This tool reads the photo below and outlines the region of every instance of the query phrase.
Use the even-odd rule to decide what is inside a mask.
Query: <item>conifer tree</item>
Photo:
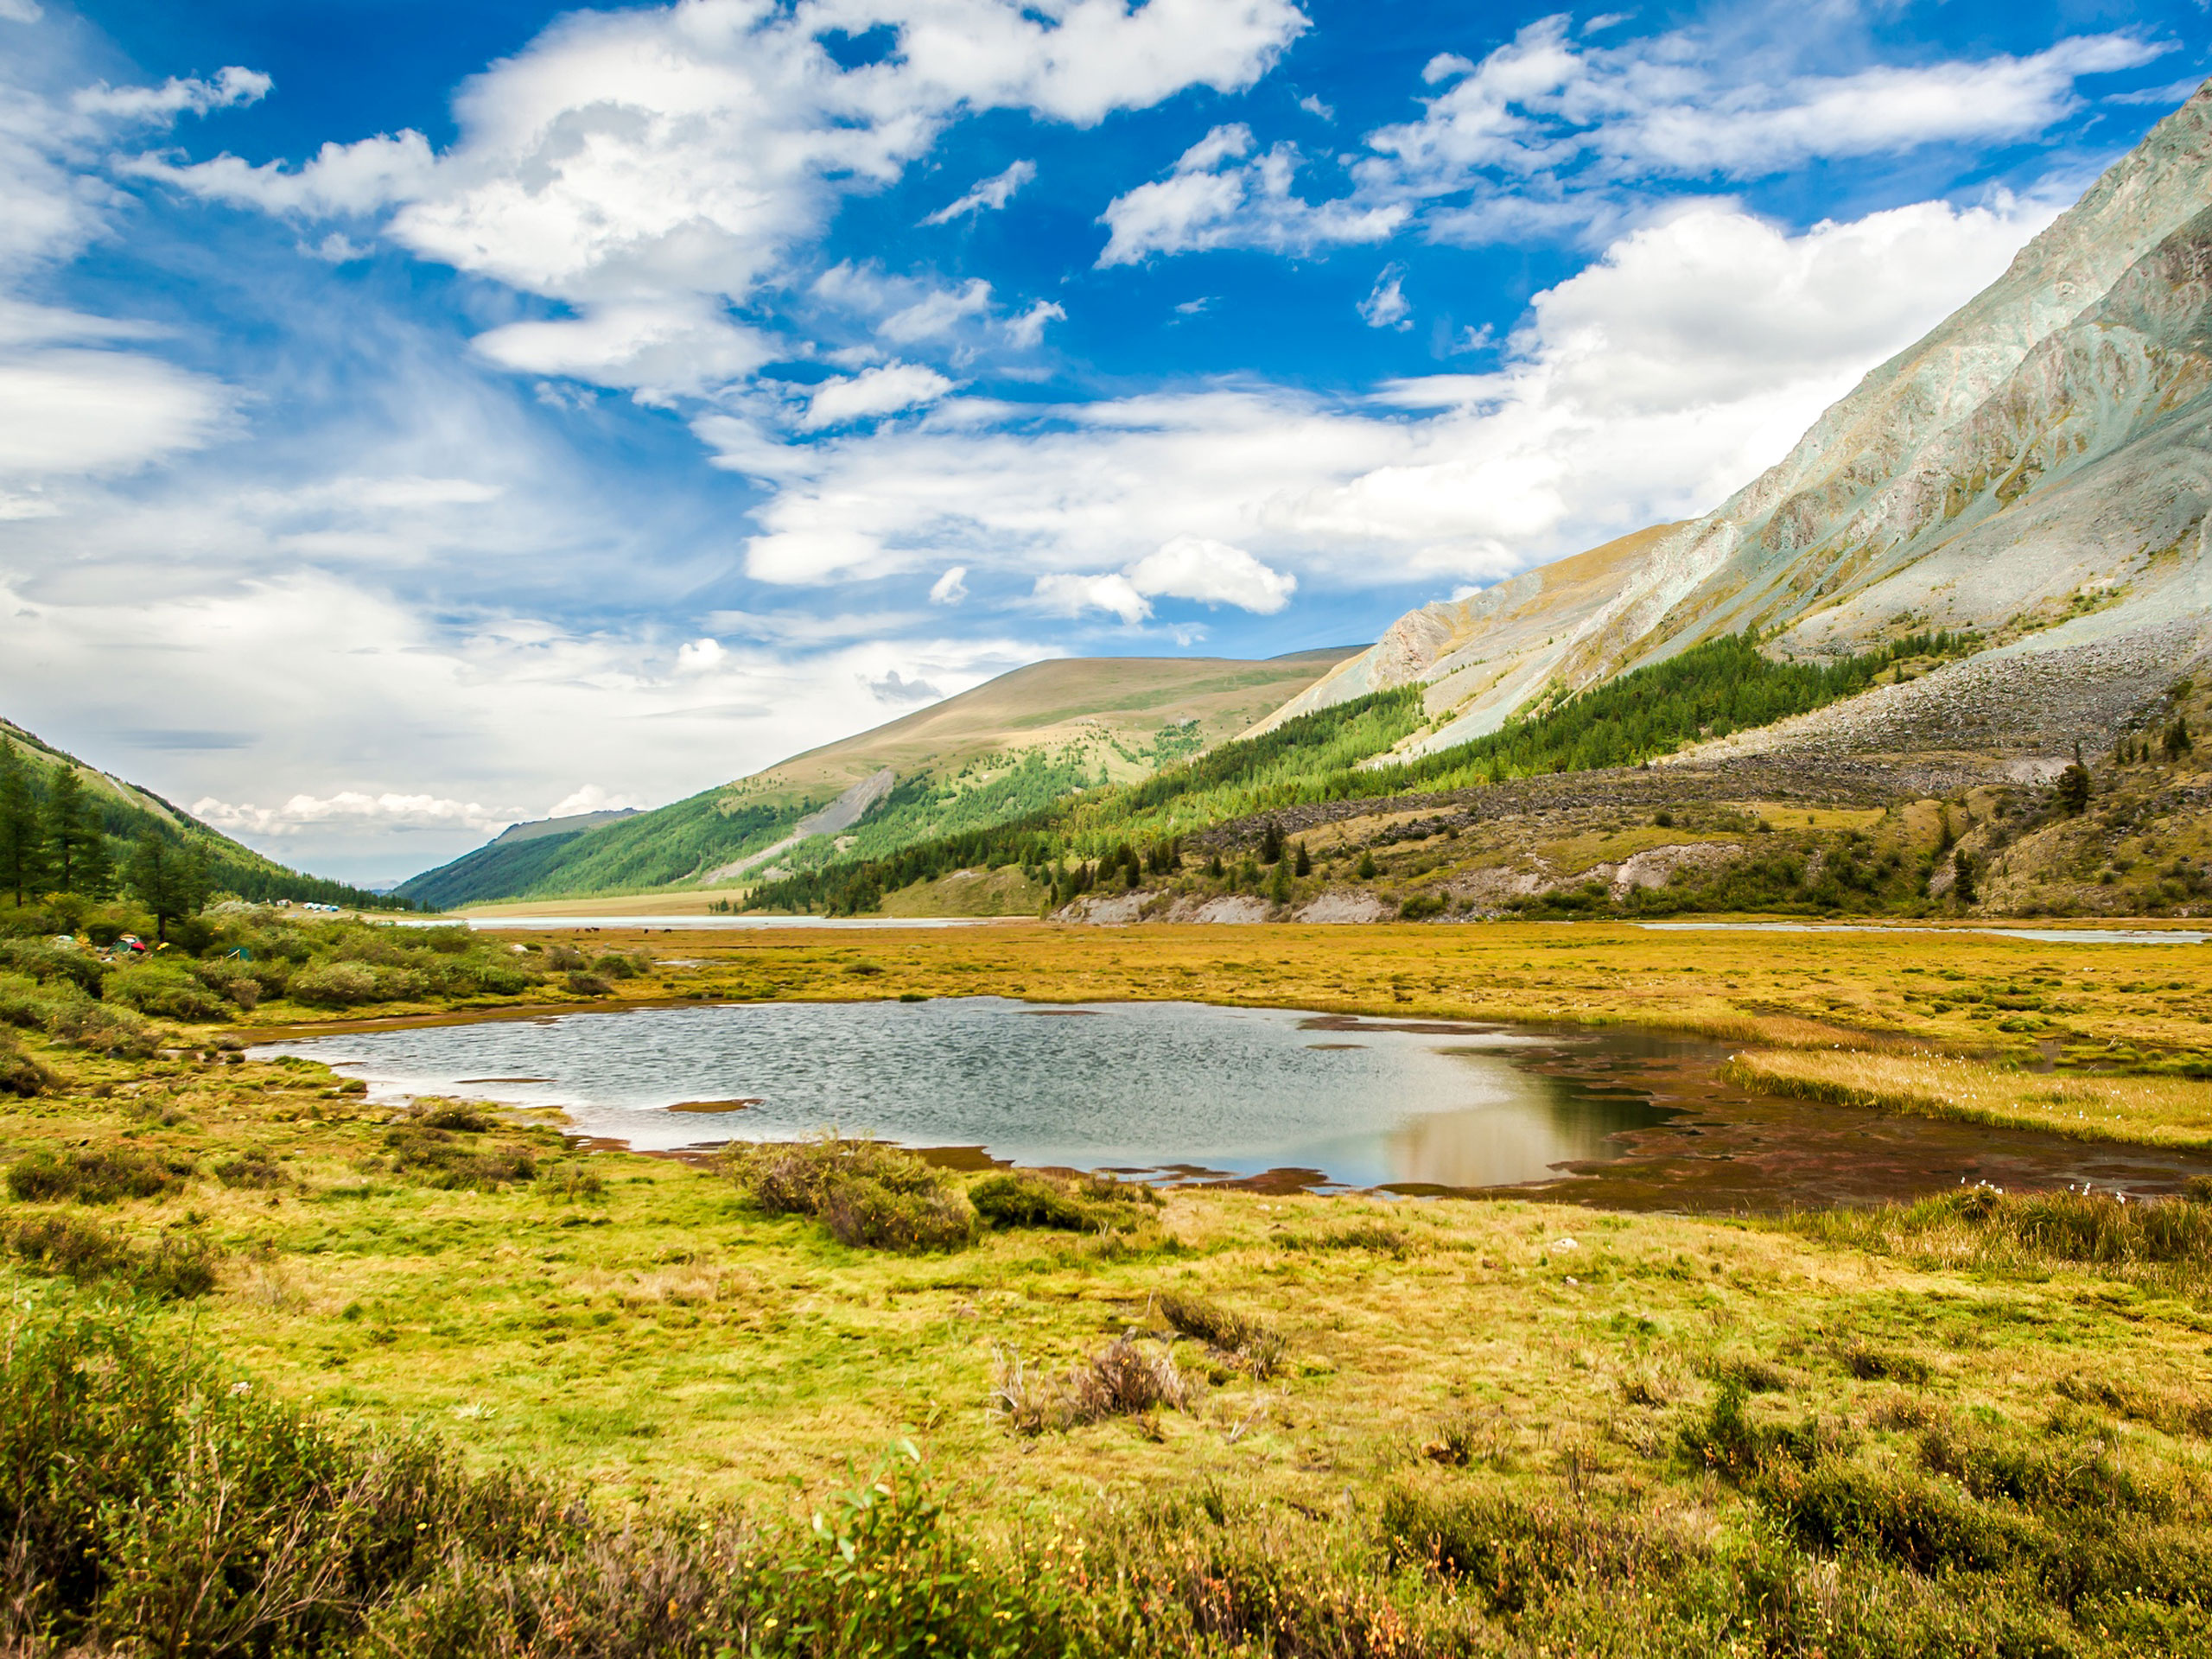
[[[1302,840],[1295,844],[1294,873],[1300,878],[1308,877],[1312,873],[1313,868],[1311,857],[1306,846]]]
[[[29,895],[37,893],[46,868],[44,837],[30,770],[9,745],[0,742],[0,887],[11,891],[16,906],[22,906]]]
[[[1272,865],[1279,863],[1283,855],[1284,844],[1281,829],[1271,820],[1264,829],[1260,855],[1260,861],[1264,864]]]
[[[111,889],[113,874],[97,804],[88,796],[74,768],[64,763],[55,770],[47,794],[43,819],[45,853],[48,876],[58,890],[89,897],[105,897]]]
[[[155,914],[158,941],[166,942],[166,928],[171,923],[196,913],[206,903],[209,885],[203,861],[191,847],[172,842],[150,830],[140,836],[132,851],[128,868],[129,884],[136,898]]]

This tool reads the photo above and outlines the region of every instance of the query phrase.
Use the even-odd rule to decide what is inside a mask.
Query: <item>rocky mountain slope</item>
[[[1882,710],[1839,706],[1756,741],[1896,750],[1932,746],[2045,750],[2105,732],[2212,650],[2212,566],[2206,559],[2206,508],[2212,500],[2212,85],[2163,122],[2018,257],[2003,277],[1828,410],[1786,457],[1702,519],[1655,529],[1400,620],[1375,647],[1280,712],[1285,716],[1392,684],[1427,683],[1433,724],[1404,747],[1430,753],[1493,730],[1548,686],[1580,689],[1721,632],[1759,627],[1779,656],[1832,657],[1916,629],[1973,630],[1993,648],[1883,696]]]

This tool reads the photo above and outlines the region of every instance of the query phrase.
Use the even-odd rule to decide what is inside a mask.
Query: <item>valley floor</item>
[[[1820,1653],[2177,1652],[2212,1643],[2212,1197],[2145,1206],[1986,1194],[1872,1211],[1761,1218],[1621,1213],[1512,1199],[1386,1202],[1185,1188],[1121,1232],[988,1231],[965,1250],[912,1256],[843,1246],[810,1217],[763,1215],[717,1170],[564,1143],[556,1126],[448,1107],[445,1162],[416,1156],[437,1117],[392,1120],[313,1064],[243,1060],[199,1027],[163,1058],[138,1061],[41,1048],[57,1086],[1,1109],[15,1199],[5,1207],[18,1329],[79,1298],[35,1243],[59,1226],[101,1234],[126,1262],[196,1249],[213,1270],[212,1294],[147,1306],[149,1339],[207,1344],[255,1389],[360,1426],[423,1425],[478,1469],[511,1462],[579,1489],[607,1516],[735,1502],[772,1527],[817,1512],[887,1445],[910,1441],[961,1534],[1022,1580],[1159,1599],[1140,1622],[1163,1649],[1313,1653],[1464,1651]],[[610,994],[535,1000],[561,1008],[670,1001],[997,994],[1046,1001],[1169,997],[1403,1017],[1632,1023],[1724,1036],[1760,1083],[1841,1103],[2212,1150],[2212,947],[2027,942],[1966,932],[1751,934],[1527,923],[1476,928],[990,929],[578,937],[661,959]],[[1027,1433],[1016,1415],[1128,1332],[1180,1368],[1185,1402]],[[77,1203],[14,1172],[96,1150],[169,1171],[150,1196]],[[1160,1312],[1171,1295],[1201,1299],[1280,1338],[1281,1354],[1177,1336]],[[237,1036],[332,1016],[270,1002]]]

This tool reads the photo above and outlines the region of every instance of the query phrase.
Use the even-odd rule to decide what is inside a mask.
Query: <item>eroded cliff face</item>
[[[2212,497],[2212,84],[2207,84],[2019,254],[2002,278],[1829,409],[1784,459],[1701,519],[1649,531],[1529,573],[1457,603],[1424,607],[1283,712],[1285,715],[1390,685],[1426,682],[1436,726],[1406,746],[1427,753],[1490,732],[1548,683],[1587,684],[1746,625],[1776,631],[1778,654],[1830,656],[1917,628],[1974,628],[2004,642],[1971,677],[1929,676],[1916,705],[1955,683],[1988,688],[2007,662],[2078,652],[2080,674],[2152,684],[2212,650],[2212,580],[2204,527]],[[2071,716],[2047,698],[2050,674],[2020,672],[2019,686],[2044,688],[2012,723],[2018,741],[2036,741]],[[2102,694],[2082,702],[2103,718],[2115,704]]]

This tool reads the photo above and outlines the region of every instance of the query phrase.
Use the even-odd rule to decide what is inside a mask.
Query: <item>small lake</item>
[[[2002,1186],[2093,1183],[2145,1195],[2174,1191],[2211,1160],[1750,1095],[1717,1080],[1726,1048],[1695,1039],[1615,1030],[1546,1030],[1376,1020],[1177,1002],[1049,1006],[981,996],[912,1002],[769,1003],[639,1008],[302,1036],[253,1050],[321,1059],[369,1084],[372,1100],[432,1093],[563,1111],[576,1135],[666,1154],[740,1140],[796,1140],[831,1125],[925,1150],[947,1162],[1109,1170],[1162,1181],[1235,1181],[1283,1191],[1378,1189],[1410,1195],[1504,1189],[1632,1208],[1751,1210],[1879,1201],[1985,1179]]]

